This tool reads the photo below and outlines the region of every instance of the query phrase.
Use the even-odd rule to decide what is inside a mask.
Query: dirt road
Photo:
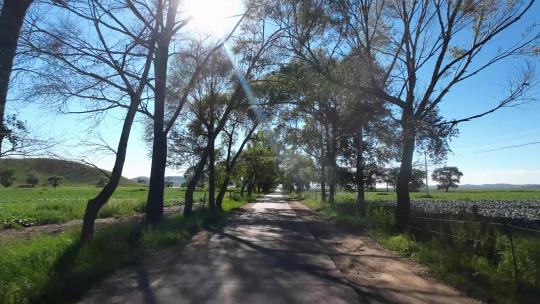
[[[366,285],[361,288],[353,281],[347,280],[334,261],[340,248],[327,248],[330,241],[317,240],[309,229],[316,221],[310,217],[310,212],[302,208],[298,203],[290,202],[282,194],[273,194],[260,199],[244,212],[232,216],[224,227],[199,233],[189,242],[160,252],[135,266],[120,270],[96,286],[82,299],[80,303],[378,303],[399,302],[399,292],[410,293],[407,289],[399,290],[400,280],[393,280],[394,287],[387,285],[376,293]],[[454,290],[443,285],[424,286],[428,291],[451,299],[453,303],[468,303],[469,299],[462,297]],[[439,297],[428,296],[423,303],[439,303]],[[378,292],[392,294],[391,301],[387,301]],[[400,272],[410,266],[398,264]]]

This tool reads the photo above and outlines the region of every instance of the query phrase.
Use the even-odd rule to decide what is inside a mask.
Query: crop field
[[[462,191],[446,192],[438,191],[430,192],[430,197],[427,197],[425,193],[411,193],[412,204],[413,208],[419,209],[425,212],[452,215],[467,213],[468,214],[476,214],[487,217],[517,219],[528,221],[540,221],[540,190],[525,190],[501,191],[496,190],[486,191],[476,191]],[[395,193],[391,192],[366,192],[366,199],[370,202],[394,205],[396,201]],[[356,195],[354,192],[337,192],[336,201],[343,201],[354,202]],[[310,199],[320,198],[320,192],[314,191],[309,191],[301,195],[304,197]]]
[[[540,190],[462,190],[446,192],[442,191],[430,191],[430,195],[428,198],[425,192],[411,192],[411,200],[425,200],[448,201],[540,201]],[[390,192],[383,191],[371,192],[366,192],[366,199],[369,201],[396,201],[396,196],[395,194],[391,189]],[[355,192],[338,191],[337,197],[342,196],[345,198],[355,196]],[[306,191],[304,196],[314,197],[317,194],[320,198],[320,190]]]
[[[14,188],[0,189],[0,230],[10,228],[66,222],[75,219],[82,219],[87,201],[95,196],[101,189],[94,186],[78,186],[68,187],[62,186],[56,189],[39,187],[33,188]],[[127,187],[119,187],[107,204],[102,209],[99,214],[99,218],[128,216],[144,211],[148,188],[132,186]],[[177,205],[184,201],[185,192],[177,188],[166,188],[165,193],[165,206]],[[201,200],[205,197],[205,193],[197,191],[194,195],[196,201]]]

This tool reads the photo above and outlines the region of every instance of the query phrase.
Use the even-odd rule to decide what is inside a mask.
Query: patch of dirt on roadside
[[[320,244],[328,253],[340,271],[358,293],[363,303],[480,303],[479,301],[465,296],[457,290],[439,282],[429,276],[425,268],[382,247],[368,237],[349,233],[333,225],[321,214],[311,210],[299,202],[288,202],[304,222]]]
[[[35,236],[43,234],[57,234],[72,228],[82,226],[82,220],[78,219],[63,223],[40,225],[21,228],[8,229],[0,231],[0,241],[3,240],[15,238],[22,239],[30,239]],[[109,225],[141,221],[144,217],[144,214],[136,214],[134,215],[116,218],[117,217],[100,218],[96,219],[96,230],[98,230]],[[183,206],[176,206],[172,207],[168,207],[164,208],[164,213],[167,214],[179,213],[183,210]]]

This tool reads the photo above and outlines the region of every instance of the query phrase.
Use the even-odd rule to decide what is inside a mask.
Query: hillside
[[[49,177],[54,176],[59,176],[63,178],[62,183],[70,185],[77,184],[88,184],[95,185],[104,175],[98,169],[78,162],[57,159],[39,158],[30,158],[26,159],[0,159],[0,169],[10,168],[15,170],[15,180],[14,185],[26,184],[27,175],[31,173],[35,174],[39,179],[41,184],[46,184]],[[135,184],[127,178],[122,178],[121,185]]]

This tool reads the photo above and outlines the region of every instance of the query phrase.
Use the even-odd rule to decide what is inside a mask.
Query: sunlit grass
[[[76,219],[82,219],[87,201],[92,198],[99,192],[100,188],[90,186],[62,187],[56,189],[48,188],[16,188],[0,189],[0,229],[56,223],[61,223]],[[145,204],[148,192],[146,187],[119,187],[107,204],[102,209],[99,214],[99,218],[128,216],[145,211]],[[172,206],[184,201],[185,191],[175,188],[167,188],[165,192],[164,206]],[[204,192],[198,191],[193,195],[196,201],[202,200],[205,196]]]
[[[246,197],[235,201],[224,200],[223,205],[224,213],[217,213],[199,209],[192,218],[185,218],[179,214],[168,217],[161,225],[148,229],[137,223],[127,223],[111,225],[98,230],[90,243],[81,246],[78,242],[79,230],[74,228],[54,235],[39,235],[29,239],[9,239],[0,241],[0,303],[65,303],[77,298],[94,282],[118,268],[137,262],[146,255],[189,238],[203,227],[217,222],[231,210],[241,207],[251,199]]]

